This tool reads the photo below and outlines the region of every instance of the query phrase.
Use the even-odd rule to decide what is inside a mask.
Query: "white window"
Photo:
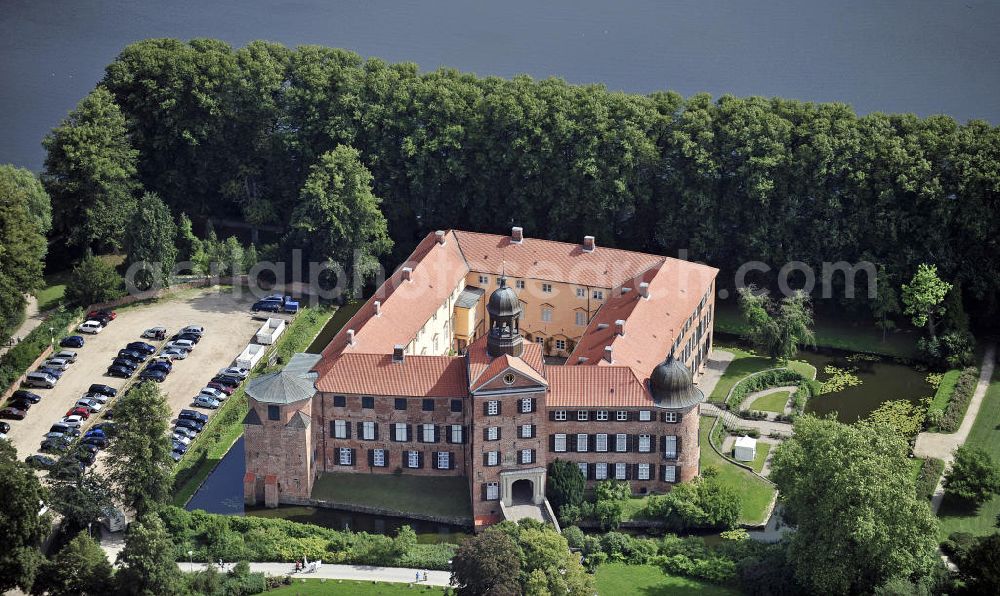
[[[542,283],[541,288],[542,286],[542,292],[545,293],[551,293],[552,291],[552,285],[549,283]]]
[[[651,438],[649,434],[639,435],[638,442],[638,451],[647,453],[651,451]]]
[[[604,298],[603,290],[593,290],[592,294],[592,298],[595,300],[603,300]]]
[[[524,289],[525,287],[525,281],[523,280],[517,280],[516,279],[515,284],[516,289]]]
[[[433,349],[434,352],[437,352],[439,348],[439,335],[435,334],[432,339]]]
[[[544,344],[545,338],[540,336],[536,336],[535,339],[535,343],[538,344]]]
[[[521,413],[529,413],[533,411],[533,403],[532,398],[522,398],[520,401],[520,409]]]
[[[566,452],[567,448],[567,434],[555,434],[554,437],[554,452]]]
[[[627,451],[627,434],[620,433],[615,435],[615,451],[619,452],[623,452]]]
[[[479,283],[482,285],[488,285],[488,277],[484,275],[479,275]]]
[[[676,482],[676,466],[664,466],[664,480],[667,482]]]
[[[577,465],[585,479],[586,478],[588,473],[588,464],[585,462],[578,462]]]
[[[495,416],[499,414],[499,400],[491,400],[487,402],[487,415]]]
[[[578,326],[587,326],[587,317],[585,312],[581,311],[575,311],[575,324]]]
[[[385,467],[386,465],[385,450],[381,449],[374,449],[373,452],[373,467]]]
[[[595,479],[599,480],[603,480],[607,479],[607,463],[595,463]]]
[[[600,410],[596,412],[596,420],[601,421],[607,421],[609,417],[609,415],[608,411],[606,411]]]
[[[555,342],[555,346],[557,350],[565,350],[566,348],[566,341],[563,339],[556,339]]]
[[[619,421],[628,421],[628,412],[626,411],[617,411],[616,414],[616,420]]]
[[[496,482],[490,482],[486,484],[486,500],[499,500],[499,484]]]
[[[666,422],[673,423],[677,423],[677,412],[665,412],[664,415],[664,421]]]
[[[643,463],[638,465],[637,480],[650,480],[650,464]]]
[[[352,450],[349,448],[339,448],[339,465],[352,465]]]
[[[334,420],[334,438],[343,439],[347,438],[347,421],[343,420]]]
[[[585,410],[579,410],[581,411],[577,411],[577,420],[580,421],[587,421],[589,417],[589,412]]]
[[[639,414],[639,420],[642,421],[650,421],[651,419],[651,412],[649,411],[640,411]]]
[[[533,432],[533,425],[527,424],[520,426],[520,438],[532,438],[534,433]]]
[[[585,298],[586,296],[586,289],[584,288],[576,288],[576,296],[579,298]]]
[[[494,441],[499,440],[499,427],[487,427],[487,441]]]
[[[445,470],[450,468],[450,452],[438,452],[437,455],[437,462],[436,460],[437,469]]]
[[[677,456],[677,436],[664,436],[664,457],[670,459],[675,459]]]
[[[421,426],[422,442],[430,443],[435,442],[435,425],[431,424],[422,424]]]
[[[452,424],[450,427],[451,442],[457,444],[463,443],[463,426],[459,424]]]
[[[491,451],[487,453],[487,466],[497,466],[499,463],[499,451]]]
[[[407,467],[415,469],[419,467],[419,451],[407,451]]]
[[[528,464],[533,463],[533,454],[531,449],[522,449],[520,455],[520,464]]]
[[[362,422],[362,436],[363,440],[375,440],[375,422],[370,421]]]
[[[595,434],[595,451],[602,452],[608,451],[608,434]]]
[[[393,426],[393,430],[394,440],[398,442],[403,442],[407,441],[407,425],[400,423],[394,423]]]
[[[554,420],[559,421],[563,421],[567,420],[567,412],[564,410],[559,410],[554,412]]]
[[[620,480],[626,480],[626,463],[615,463],[615,479]]]
[[[552,309],[547,307],[541,307],[541,320],[544,322],[552,322]]]
[[[577,434],[577,452],[586,452],[588,449],[588,434]]]

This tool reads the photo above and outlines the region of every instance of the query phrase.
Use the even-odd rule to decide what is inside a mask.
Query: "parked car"
[[[84,337],[77,335],[64,337],[59,343],[60,347],[69,348],[82,348],[85,343]]]
[[[171,361],[176,360],[182,360],[187,358],[188,354],[186,350],[178,348],[167,348],[160,352],[160,357],[165,358],[169,358]]]
[[[118,390],[106,384],[92,384],[88,389],[88,393],[99,393],[105,395],[109,397],[116,397]]]
[[[50,358],[43,363],[43,367],[50,368],[57,370],[64,371],[68,369],[71,363],[66,360],[58,358]]]
[[[177,463],[183,458],[183,454],[180,453],[175,451],[171,451],[171,457],[175,463]]]
[[[103,405],[107,403],[110,398],[108,396],[98,393],[86,393],[81,396],[80,400],[90,400],[95,401]]]
[[[89,466],[93,464],[96,460],[96,455],[90,451],[86,449],[77,449],[72,455],[85,466]]]
[[[202,336],[197,334],[183,333],[178,333],[171,337],[171,341],[186,340],[190,341],[196,345],[200,340]]]
[[[148,370],[152,369],[157,370],[161,370],[167,373],[171,372],[173,367],[169,361],[164,361],[158,360],[154,361],[147,365],[146,369]]]
[[[22,384],[27,387],[53,388],[58,380],[58,378],[52,375],[41,372],[35,371],[27,374],[25,379]]]
[[[74,427],[79,428],[85,420],[84,416],[76,415],[67,415],[59,421],[60,423],[70,427]]]
[[[25,461],[28,466],[34,469],[50,469],[55,466],[56,460],[49,456],[35,454],[27,457]]]
[[[187,428],[192,430],[197,433],[200,433],[204,426],[202,422],[186,418],[181,418],[176,422],[175,427],[180,428]]]
[[[139,374],[139,378],[142,380],[154,381],[158,383],[162,383],[166,379],[166,374],[164,371],[156,369],[150,370],[151,369],[146,369]]]
[[[168,343],[166,346],[168,348],[178,348],[183,349],[189,352],[193,351],[195,346],[195,342],[185,339],[178,339]]]
[[[108,309],[100,309],[88,312],[87,317],[89,319],[107,318],[113,320],[117,317],[117,313],[115,311]]]
[[[173,430],[173,436],[182,436],[188,439],[193,439],[197,436],[196,432],[188,428],[181,427],[175,426]]]
[[[146,338],[162,341],[166,336],[168,330],[164,327],[159,326],[147,329],[141,334],[141,337]]]
[[[32,405],[29,401],[21,399],[13,399],[8,402],[8,406],[15,409],[22,410],[26,412],[30,409]]]
[[[254,312],[262,311],[269,312],[280,312],[282,309],[282,302],[278,300],[263,300],[255,302],[250,309]]]
[[[4,434],[8,433],[11,427],[9,423],[5,422],[0,422],[0,434]]]
[[[182,409],[179,414],[178,419],[190,419],[194,420],[203,424],[207,422],[209,418],[207,414],[202,413],[195,410],[186,409]]]
[[[148,357],[148,353],[137,351],[139,350],[121,349],[117,354],[118,357],[128,358],[135,361],[140,362],[145,361]]]
[[[32,392],[25,390],[16,390],[11,396],[11,400],[24,400],[34,404],[41,401],[41,396]]]
[[[70,350],[62,350],[55,353],[52,357],[64,360],[70,363],[75,363],[78,355],[77,352]]]
[[[216,389],[208,387],[200,389],[199,395],[206,395],[221,402],[227,399],[228,395]]]
[[[132,373],[138,368],[140,363],[126,358],[116,358],[112,361],[111,366],[119,366],[130,369]]]
[[[236,376],[226,374],[228,375],[217,375],[211,379],[211,382],[216,382],[234,387],[238,387],[241,383],[243,379]]]
[[[81,443],[93,445],[99,449],[103,449],[107,447],[109,443],[107,437],[101,436],[89,436],[82,439]]]
[[[246,379],[250,372],[250,370],[246,368],[237,366],[233,366],[221,369],[220,369],[218,373],[220,375],[229,375],[238,377],[241,379]]]
[[[94,334],[98,334],[103,328],[100,322],[95,320],[88,320],[77,327],[77,330],[83,333]]]
[[[205,331],[204,327],[200,325],[189,325],[180,329],[179,333],[191,333],[199,335],[203,335]]]
[[[180,433],[174,432],[171,437],[171,440],[176,443],[180,443],[186,446],[190,444],[191,438],[185,435]]]
[[[172,443],[172,451],[183,454],[188,450],[188,446],[185,444],[175,440]]]
[[[193,405],[197,407],[202,407],[212,409],[217,409],[221,403],[219,401],[209,396],[200,394],[193,399]]]
[[[207,387],[219,390],[227,395],[231,395],[235,391],[235,387],[212,381],[214,382],[208,382]]]
[[[83,406],[75,405],[66,412],[66,417],[78,416],[83,420],[87,420],[90,416],[90,412],[88,408]]]
[[[109,421],[105,421],[94,425],[88,433],[98,434],[98,433],[106,435],[110,437],[114,435],[116,428],[116,423]]]
[[[68,437],[63,436],[58,438],[47,438],[41,442],[40,450],[43,452],[59,454],[65,453],[69,450],[72,443]]]
[[[88,453],[96,455],[100,448],[93,444],[88,442],[81,441],[78,445],[78,449],[88,452]]]
[[[23,420],[26,415],[26,411],[12,407],[7,407],[0,410],[0,418],[18,420]]]
[[[107,375],[116,377],[125,378],[131,377],[134,372],[134,369],[116,365],[108,366]]]
[[[80,435],[81,430],[80,432],[79,428],[73,427],[60,423],[56,423],[51,426],[49,430],[49,434],[57,433],[61,435],[66,435],[75,437]],[[46,435],[47,437],[50,435]]]
[[[135,350],[143,352],[149,355],[151,355],[156,352],[156,348],[152,345],[145,342],[137,342],[128,343],[125,348],[129,350]]]
[[[56,379],[56,380],[60,379],[63,374],[63,371],[52,368],[41,366],[35,372],[46,374]]]
[[[76,406],[83,407],[88,409],[90,413],[98,413],[103,409],[103,405],[99,402],[95,400],[89,399],[81,399],[76,402]]]

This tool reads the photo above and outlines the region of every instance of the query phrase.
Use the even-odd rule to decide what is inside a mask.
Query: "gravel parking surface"
[[[21,459],[37,452],[44,435],[87,390],[92,383],[101,383],[120,389],[130,380],[106,376],[106,369],[119,350],[132,341],[146,341],[158,346],[162,343],[139,338],[143,331],[153,326],[166,326],[169,336],[185,325],[201,325],[205,327],[205,335],[186,359],[175,361],[173,370],[159,387],[166,396],[173,415],[190,406],[193,396],[223,367],[228,366],[251,340],[263,321],[253,319],[249,310],[254,298],[246,293],[240,298],[230,291],[211,288],[193,292],[189,291],[155,303],[117,309],[118,316],[97,335],[85,335],[85,347],[76,350],[78,357],[53,389],[29,389],[43,397],[41,402],[32,406],[25,420],[12,422],[8,438],[16,448]],[[92,415],[85,428],[100,416]]]

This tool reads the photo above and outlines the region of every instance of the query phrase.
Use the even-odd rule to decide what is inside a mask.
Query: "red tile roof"
[[[325,372],[315,384],[320,392],[422,397],[468,397],[468,388],[464,360],[458,357],[407,355],[402,363],[393,363],[391,354],[366,354],[344,353],[330,362]]]
[[[493,377],[507,366],[495,363],[500,359],[494,359],[489,356],[486,350],[487,336],[482,336],[470,345],[467,350],[470,385],[477,386],[480,379],[484,381],[488,380],[484,375],[497,367],[495,371],[491,373],[489,378]],[[528,367],[523,371],[529,376],[536,376],[545,379],[544,373],[546,369],[543,362],[541,347],[535,344],[525,341],[523,353],[519,359]]]
[[[546,367],[546,374],[550,383],[550,390],[546,400],[547,407],[640,407],[653,405],[652,397],[630,367],[624,366],[575,366],[566,365]]]
[[[504,236],[463,231],[454,231],[465,259],[472,271],[498,275],[505,272],[508,276],[570,283],[595,287],[612,288],[627,282],[651,268],[663,262],[665,257],[654,255],[598,246],[590,253],[583,250],[582,245],[525,237],[521,243],[512,242],[510,236]]]

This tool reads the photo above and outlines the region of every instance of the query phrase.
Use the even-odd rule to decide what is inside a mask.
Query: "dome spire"
[[[520,356],[523,351],[523,340],[519,331],[519,321],[522,310],[519,299],[515,291],[506,285],[505,272],[503,268],[498,287],[490,296],[487,306],[487,310],[490,316],[490,328],[487,343],[487,350],[490,356],[496,357],[505,354]]]

